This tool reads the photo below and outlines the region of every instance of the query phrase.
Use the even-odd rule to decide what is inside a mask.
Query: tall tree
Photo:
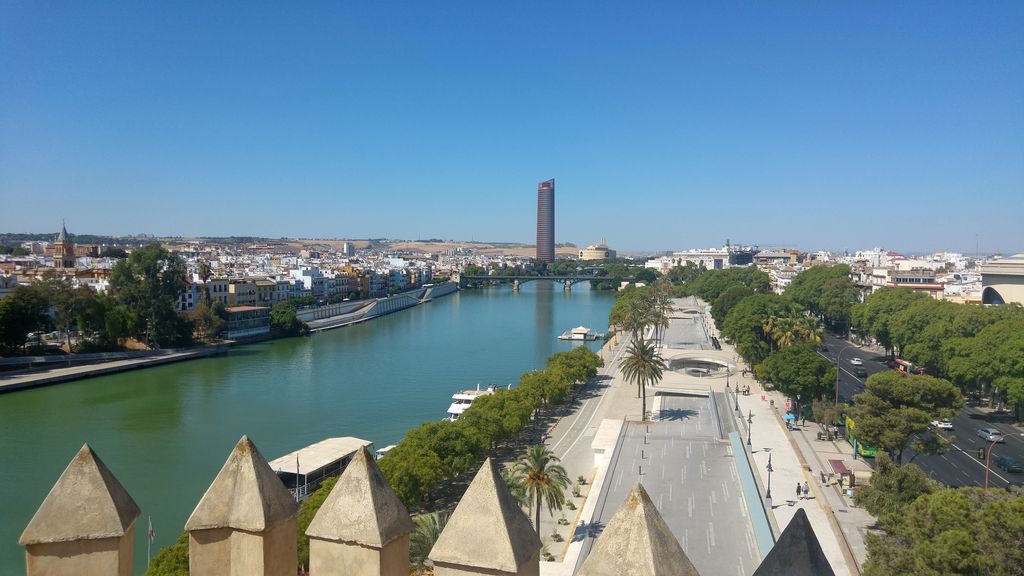
[[[951,418],[964,404],[963,398],[959,390],[949,381],[926,375],[907,375],[893,370],[874,374],[867,379],[865,392],[855,396],[854,415],[860,440],[867,445],[886,451],[897,465],[902,463],[902,457],[906,447],[913,441],[914,450],[919,453],[937,453],[945,450],[946,444],[935,436],[917,437],[928,429],[932,420]]]
[[[132,252],[128,259],[119,261],[111,270],[110,289],[119,304],[126,306],[135,312],[133,327],[145,343],[151,346],[161,346],[185,344],[191,341],[191,326],[176,313],[177,302],[187,287],[185,264],[178,254],[168,252],[158,244],[150,244]]]
[[[565,500],[565,490],[570,486],[570,481],[564,468],[559,463],[559,458],[545,446],[541,445],[529,447],[526,452],[513,466],[514,473],[521,478],[532,503],[536,531],[540,535],[540,512],[542,505],[546,505],[550,515],[555,510],[561,510]]]
[[[655,385],[662,377],[664,372],[667,368],[661,356],[654,345],[648,340],[635,340],[630,343],[625,356],[620,363],[620,367],[626,380],[636,384],[638,389],[637,397],[642,399],[642,419],[647,420],[646,401],[646,384]]]
[[[787,347],[771,355],[765,360],[763,374],[785,394],[795,399],[797,405],[794,413],[801,414],[804,405],[812,400],[821,398],[829,389],[836,377],[836,370],[831,363],[817,353],[812,344],[801,344]]]
[[[24,345],[29,332],[39,329],[47,320],[46,313],[48,306],[48,301],[44,293],[30,286],[17,286],[11,294],[0,300],[0,347],[10,351],[17,350]]]
[[[854,496],[854,501],[858,506],[862,506],[872,515],[880,518],[889,514],[898,514],[905,507],[922,495],[931,494],[939,489],[939,485],[928,477],[920,468],[912,464],[897,466],[884,454],[880,454],[876,460],[875,469],[867,486],[863,486]]]
[[[984,491],[979,488],[945,489],[922,495],[896,513],[884,515],[881,520],[885,532],[867,534],[868,556],[862,571],[863,576],[920,575],[971,575],[1024,576],[1024,497],[1004,491]]]

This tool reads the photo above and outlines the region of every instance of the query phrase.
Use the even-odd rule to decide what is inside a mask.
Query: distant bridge
[[[513,283],[513,290],[518,290],[522,284],[532,281],[549,281],[563,284],[564,290],[570,290],[572,285],[581,282],[597,280],[606,280],[611,278],[589,275],[564,275],[542,276],[529,276],[525,275],[509,276],[469,275],[459,275],[458,280],[459,287],[463,288],[472,283],[492,282],[499,283]],[[632,281],[632,278],[625,278],[622,280]]]

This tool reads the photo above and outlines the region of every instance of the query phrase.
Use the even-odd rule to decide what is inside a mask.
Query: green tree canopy
[[[286,336],[297,336],[308,332],[308,326],[303,322],[297,318],[297,313],[295,307],[289,302],[277,302],[270,311],[270,325],[272,330],[279,335]]]
[[[892,331],[895,315],[899,312],[907,308],[916,301],[928,299],[927,295],[912,290],[908,288],[882,288],[867,297],[864,302],[853,305],[851,312],[852,322],[855,329],[862,334],[871,334],[886,350],[892,350],[893,346]]]
[[[717,326],[722,326],[730,310],[743,299],[755,293],[751,289],[744,285],[738,285],[730,288],[717,297],[712,304],[711,314]]]
[[[786,318],[797,320],[804,317],[801,307],[788,298],[771,293],[758,294],[747,297],[739,301],[730,311],[720,329],[723,335],[734,344],[738,353],[752,366],[759,364],[771,353],[775,346],[770,330],[766,330],[768,317],[773,317],[777,319]]]
[[[939,485],[928,477],[918,466],[911,464],[897,467],[887,455],[881,453],[876,460],[876,465],[869,484],[854,493],[854,503],[863,507],[872,515],[880,518],[890,514],[897,514],[920,496],[933,493],[939,489]]]
[[[123,314],[130,322],[129,326],[145,344],[152,346],[167,346],[184,345],[191,342],[192,329],[189,323],[177,314],[176,307],[180,296],[187,287],[185,264],[179,255],[169,252],[158,244],[149,244],[132,252],[128,259],[118,261],[110,272],[110,291],[118,305],[130,310],[131,314]]]
[[[896,513],[883,515],[884,533],[868,533],[867,538],[868,557],[863,568],[863,576],[910,576],[969,575],[1020,576],[1024,573],[1024,498],[1001,490],[987,491],[977,488],[945,489],[922,495]]]
[[[696,295],[706,302],[712,303],[723,293],[734,286],[743,285],[755,292],[762,293],[770,293],[770,278],[768,274],[752,266],[712,270],[708,270],[692,281],[685,284],[680,295]]]
[[[846,265],[814,266],[803,271],[796,275],[786,290],[786,294],[813,314],[836,326],[844,325],[849,320],[852,307],[859,299],[859,292],[850,277],[851,269]]]
[[[47,295],[36,287],[22,285],[15,288],[11,294],[0,300],[0,347],[8,351],[15,351],[25,344],[28,333],[40,329],[47,321],[46,313],[48,306]]]
[[[808,344],[790,346],[770,355],[764,362],[764,374],[785,394],[795,399],[799,407],[812,400],[820,398],[830,389],[836,378],[836,369],[831,363],[817,353],[812,345]],[[800,413],[799,409],[795,413]]]
[[[865,392],[855,396],[854,414],[860,441],[877,449],[885,450],[896,464],[902,463],[903,452],[911,440],[928,429],[932,420],[950,418],[963,407],[964,400],[959,390],[950,382],[936,377],[924,375],[907,375],[893,370],[874,374],[867,379]],[[915,452],[923,453],[941,452],[945,447],[944,443],[936,441],[938,437],[933,436],[926,438],[918,438],[914,443]]]

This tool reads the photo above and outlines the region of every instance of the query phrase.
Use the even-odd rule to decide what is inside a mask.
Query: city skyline
[[[991,3],[981,7],[919,3],[861,6],[594,6],[590,4],[483,6],[466,2],[444,6],[327,4],[238,12],[222,6],[2,5],[0,15],[0,203],[0,231],[52,231],[61,209],[81,233],[199,236],[452,238],[529,244],[533,236],[535,176],[557,173],[560,187],[556,242],[589,245],[604,237],[619,251],[644,252],[734,243],[843,251],[882,246],[910,254],[938,250],[1010,254],[1024,250],[1018,222],[1024,221],[1024,40],[1017,33],[1024,19],[1020,3]]]

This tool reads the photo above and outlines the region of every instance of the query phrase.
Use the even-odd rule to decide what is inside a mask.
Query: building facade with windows
[[[549,263],[553,262],[555,257],[554,240],[554,209],[555,183],[554,179],[549,179],[538,184],[537,201],[536,253],[536,260]]]

